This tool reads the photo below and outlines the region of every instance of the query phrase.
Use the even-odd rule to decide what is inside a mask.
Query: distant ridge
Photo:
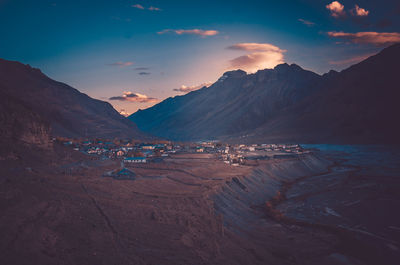
[[[247,74],[241,70],[226,72],[215,84],[187,94],[167,99],[151,108],[136,112],[129,117],[141,129],[157,136],[178,140],[192,140],[218,138],[227,140],[252,141],[357,143],[399,143],[400,127],[395,117],[399,115],[400,109],[398,101],[400,97],[399,73],[400,65],[400,44],[395,44],[370,57],[363,61],[340,72],[332,71],[322,76],[303,69],[297,65],[280,64],[273,69],[261,70],[254,74]]]

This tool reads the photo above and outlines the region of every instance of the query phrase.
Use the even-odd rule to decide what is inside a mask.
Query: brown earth
[[[59,157],[53,157],[53,162],[43,163],[39,159],[33,164],[24,158],[0,161],[1,170],[0,187],[0,231],[2,238],[0,242],[0,264],[245,264],[370,264],[340,249],[342,237],[335,232],[315,226],[287,222],[267,216],[264,205],[282,189],[282,184],[308,176],[316,176],[326,172],[332,162],[317,155],[309,155],[298,158],[263,161],[256,167],[243,166],[232,167],[216,159],[213,155],[203,154],[176,155],[162,162],[132,167],[137,175],[136,180],[117,180],[107,177],[101,177],[104,172],[118,168],[119,162],[84,156],[78,152],[72,154],[59,147]]]

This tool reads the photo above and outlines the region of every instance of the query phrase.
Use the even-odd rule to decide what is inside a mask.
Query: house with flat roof
[[[126,157],[125,159],[124,157],[124,162],[127,163],[145,163],[147,162],[146,157]]]

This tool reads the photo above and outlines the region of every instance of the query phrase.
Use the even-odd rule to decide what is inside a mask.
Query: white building
[[[124,160],[125,163],[146,163],[147,161],[145,157],[126,157]]]

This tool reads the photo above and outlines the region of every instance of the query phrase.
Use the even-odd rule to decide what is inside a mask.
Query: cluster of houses
[[[241,144],[239,145],[235,145],[225,146],[225,150],[221,153],[220,157],[225,163],[233,166],[246,165],[256,165],[258,160],[264,160],[284,158],[292,158],[296,157],[300,154],[303,154],[309,151],[304,150],[300,145],[296,144],[255,144],[247,145]]]
[[[288,144],[253,144],[249,145],[239,144],[233,145],[221,143],[217,141],[205,141],[189,143],[174,143],[167,141],[162,141],[150,143],[143,143],[125,140],[116,140],[112,141],[106,140],[82,140],[56,139],[65,145],[73,147],[74,150],[83,152],[89,154],[102,156],[123,161],[126,165],[162,161],[164,158],[176,153],[203,153],[214,154],[227,164],[234,166],[255,164],[257,160],[262,160],[293,157],[306,152],[300,145],[296,144],[286,145]]]
[[[146,163],[155,159],[167,157],[172,153],[174,153],[181,147],[172,144],[172,143],[165,141],[153,143],[142,143],[125,140],[121,140],[107,141],[98,139],[96,140],[82,140],[60,139],[56,139],[66,146],[70,146],[75,150],[88,154],[101,156],[113,159],[120,159],[127,163]]]

